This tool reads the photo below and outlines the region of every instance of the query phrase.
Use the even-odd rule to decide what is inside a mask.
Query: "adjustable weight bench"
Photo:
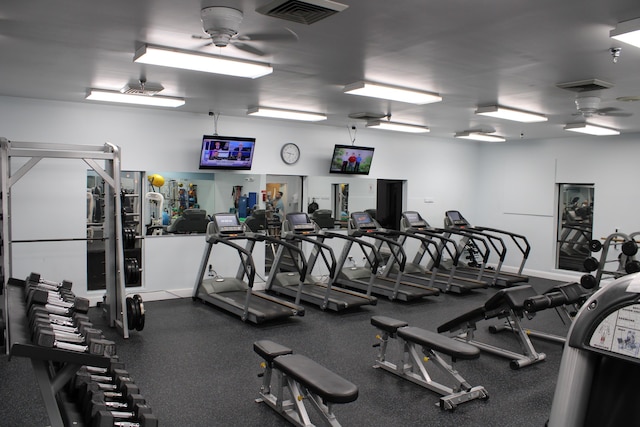
[[[497,292],[482,306],[455,318],[438,327],[437,331],[441,333],[445,332],[454,333],[459,330],[463,331],[454,338],[475,346],[482,350],[511,360],[510,365],[511,369],[518,369],[544,360],[546,355],[536,351],[520,321],[526,315],[531,319],[535,313],[527,313],[523,303],[529,298],[538,295],[530,285],[522,285],[509,288],[502,289]],[[474,332],[477,328],[476,323],[482,320],[487,320],[494,318],[503,318],[517,337],[523,353],[519,353],[474,340]],[[490,332],[497,332],[496,326],[490,326]]]
[[[260,391],[260,397],[255,401],[265,403],[295,426],[314,427],[303,402],[307,400],[329,426],[339,427],[340,425],[332,411],[333,404],[348,403],[356,400],[358,396],[358,389],[355,385],[303,355],[295,354],[287,347],[268,340],[259,340],[254,343],[254,351],[264,359],[263,366],[263,381]],[[275,373],[275,384],[272,388],[272,373]]]
[[[381,342],[377,344],[380,348],[374,368],[381,368],[437,393],[442,396],[437,404],[441,409],[450,410],[455,410],[458,404],[477,399],[487,400],[489,395],[482,385],[473,387],[452,367],[457,359],[468,360],[479,358],[480,351],[475,347],[452,339],[421,328],[411,327],[406,322],[383,316],[373,316],[370,323],[382,332],[377,337]],[[387,360],[387,351],[389,338],[396,339],[402,352],[397,364]],[[431,364],[440,369],[447,377],[453,385],[449,386],[436,382],[429,374],[427,369]],[[450,366],[438,353],[442,353],[451,357],[452,361]],[[420,348],[424,356],[419,355],[418,348]]]

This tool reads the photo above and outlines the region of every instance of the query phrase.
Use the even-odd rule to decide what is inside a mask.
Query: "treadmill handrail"
[[[523,260],[527,259],[530,253],[531,248],[527,238],[523,235],[499,229],[488,227],[480,227],[476,226],[475,228],[481,231],[487,231],[501,234],[505,234],[511,237],[513,241],[522,253],[523,255]]]
[[[489,246],[486,239],[479,237],[480,233],[475,235],[470,233],[465,232],[463,229],[447,228],[438,228],[432,230],[438,233],[447,233],[459,235],[467,238],[474,243],[475,246],[482,258],[483,265],[487,263],[491,253]],[[481,242],[484,249],[484,253],[480,248],[476,242]],[[462,250],[461,253],[462,256]]]
[[[243,247],[231,241],[231,240],[242,239],[251,239],[258,240],[250,236],[237,236],[221,238],[216,237],[212,237],[207,241],[212,244],[222,243],[235,249],[238,253],[241,259],[241,264],[243,268],[244,272],[247,277],[247,284],[250,289],[253,288],[255,277],[255,265],[250,251]],[[244,260],[242,255],[246,258]]]
[[[380,231],[376,230],[368,231],[354,230],[351,236],[358,237],[355,235],[370,237],[381,241],[387,243],[387,244],[391,250],[390,251],[395,260],[398,264],[400,271],[404,271],[406,265],[406,261],[407,257],[403,247],[396,241],[387,237],[383,236]],[[397,252],[392,249],[391,246],[395,246],[399,248]],[[397,258],[400,256],[400,259]]]
[[[457,266],[461,253],[458,249],[456,242],[452,239],[446,237],[434,231],[423,230],[411,228],[410,227],[411,233],[420,234],[438,239],[442,242],[441,247],[448,253],[452,260],[454,266]],[[446,245],[449,243],[453,246],[453,253],[450,246],[451,245]]]
[[[375,245],[369,242],[363,241],[355,237],[333,232],[326,232],[322,235],[332,238],[341,238],[355,243],[359,245],[370,266],[373,273],[377,271],[378,267],[383,260],[377,249]],[[371,251],[367,252],[364,247],[368,247]],[[373,258],[369,256],[373,254]]]
[[[299,254],[298,260],[302,263],[301,267],[298,262],[294,263],[299,275],[301,284],[306,279],[307,269],[307,261],[301,248],[297,246],[285,241],[281,238],[272,236],[265,235],[261,235],[260,240],[264,240],[279,245],[281,245],[287,249],[292,259],[296,259],[291,252],[291,250]]]
[[[335,277],[336,267],[336,263],[337,263],[333,249],[329,246],[317,240],[313,239],[307,235],[303,235],[292,233],[287,233],[280,237],[282,238],[289,239],[296,239],[308,242],[322,249],[324,249],[330,254],[331,262],[326,258],[325,251],[321,250],[319,251],[326,266],[329,270],[329,274],[332,279]],[[305,259],[304,255],[302,258]]]
[[[440,266],[440,264],[442,257],[442,253],[440,249],[438,244],[434,241],[425,237],[418,236],[414,234],[407,232],[396,230],[387,229],[385,231],[393,235],[402,236],[413,238],[420,241],[424,246],[427,252],[430,256],[433,261],[436,268]],[[437,253],[436,258],[429,248],[430,245],[433,245]]]
[[[506,246],[502,238],[480,230],[470,227],[466,227],[462,229],[458,228],[447,229],[447,230],[462,231],[466,233],[483,236],[486,237],[489,242],[493,248],[497,253],[499,259],[501,264],[505,260],[506,256]],[[494,241],[498,241],[500,247],[499,249]]]

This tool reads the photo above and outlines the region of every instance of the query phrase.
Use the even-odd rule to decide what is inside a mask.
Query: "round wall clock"
[[[283,161],[287,164],[295,164],[299,160],[300,156],[300,148],[294,143],[287,143],[282,146],[281,151],[281,157]]]

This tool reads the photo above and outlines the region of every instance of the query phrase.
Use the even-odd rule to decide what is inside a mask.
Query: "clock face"
[[[300,149],[296,144],[292,143],[284,144],[281,150],[281,157],[284,162],[288,164],[294,164],[299,160],[300,156]]]

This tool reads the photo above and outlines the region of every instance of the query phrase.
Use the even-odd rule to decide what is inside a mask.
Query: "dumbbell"
[[[101,331],[97,330],[100,334],[94,332],[89,336],[79,337],[76,335],[54,330],[51,326],[36,324],[32,339],[34,343],[40,346],[65,350],[102,356],[109,357],[115,354],[115,342],[102,338]]]
[[[89,299],[76,297],[73,303],[63,301],[50,296],[49,291],[32,288],[27,292],[27,306],[29,307],[34,304],[38,304],[43,306],[52,313],[62,315],[68,315],[75,311],[83,312],[84,313],[88,312],[89,306]]]
[[[122,419],[131,420],[131,418],[121,418],[117,412],[103,411],[99,411],[93,419],[92,427],[111,427],[115,426],[126,427],[158,427],[158,420],[156,416],[150,412],[143,412],[139,410],[138,416],[132,421],[121,421]]]
[[[85,313],[74,312],[69,315],[61,315],[49,312],[47,309],[42,306],[36,304],[31,306],[28,311],[27,314],[30,323],[36,318],[48,319],[52,323],[60,325],[72,326],[77,327],[82,322],[90,322],[89,318]]]
[[[114,411],[137,412],[136,408],[146,406],[146,402],[136,386],[132,387],[126,387],[118,391],[102,390],[97,383],[93,382],[87,384],[81,388],[78,401],[82,409],[87,425],[91,424],[91,419],[100,411]]]
[[[32,319],[30,323],[31,330],[35,334],[38,330],[45,329],[51,329],[56,337],[56,339],[72,343],[87,343],[94,339],[99,339],[103,338],[102,331],[99,329],[93,328],[93,324],[89,322],[79,322],[77,326],[73,326],[61,325],[51,322],[47,319],[37,316]]]
[[[111,368],[106,372],[96,372],[92,367],[84,366],[78,370],[73,378],[69,383],[69,394],[74,398],[81,395],[81,393],[89,387],[97,386],[101,390],[107,392],[120,392],[126,396],[133,394],[139,394],[139,390],[126,370],[119,368]]]
[[[49,290],[38,286],[28,286],[25,295],[26,300],[28,305],[33,302],[36,302],[42,304],[50,304],[62,307],[68,310],[68,309],[73,308],[74,310],[86,313],[89,309],[90,303],[88,299],[75,296],[71,291],[66,291],[62,292]]]
[[[65,280],[61,282],[57,282],[46,280],[41,278],[40,274],[32,272],[26,280],[27,283],[33,283],[38,284],[52,288],[52,290],[56,290],[61,288],[71,290],[72,286],[72,282]]]

